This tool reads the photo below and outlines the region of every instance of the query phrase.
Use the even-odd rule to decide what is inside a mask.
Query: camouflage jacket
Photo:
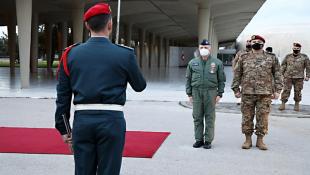
[[[255,53],[251,52],[245,53],[241,55],[238,62],[235,67],[234,76],[231,88],[235,93],[240,91],[240,86],[241,86],[243,94],[272,94],[276,92],[279,93],[281,92],[283,86],[282,81],[282,77],[280,71],[280,66],[279,62],[277,58],[274,54],[270,54],[265,52],[259,53]]]
[[[211,57],[206,61],[203,60],[199,57],[196,58],[192,59],[188,64],[186,72],[186,94],[189,96],[193,95],[192,94],[192,88],[218,89],[217,90],[218,94],[220,97],[224,93],[224,89],[226,80],[226,77],[224,72],[224,68],[222,63],[219,59]]]
[[[306,76],[310,78],[310,62],[308,56],[304,54],[300,54],[297,56],[296,57],[292,54],[288,54],[284,59],[281,65],[281,72],[285,79],[286,78],[304,78],[304,73],[306,69]]]
[[[249,52],[249,50],[241,50],[237,52],[232,62],[232,66],[233,70],[234,70],[239,59],[242,54]]]

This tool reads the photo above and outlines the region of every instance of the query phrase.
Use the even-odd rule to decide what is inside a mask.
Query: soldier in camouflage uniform
[[[294,87],[294,97],[295,105],[294,109],[295,111],[299,111],[299,103],[301,100],[302,96],[301,91],[303,88],[303,80],[308,81],[310,76],[310,62],[308,56],[304,54],[300,53],[301,48],[301,44],[297,43],[293,43],[293,52],[292,54],[288,54],[284,59],[281,65],[281,71],[284,78],[284,88],[281,97],[281,99],[282,103],[278,110],[285,110],[285,104],[288,100],[293,85]],[[306,71],[306,77],[305,74],[305,69]]]
[[[244,54],[245,53],[250,52],[252,50],[251,45],[251,40],[247,40],[246,43],[246,49],[244,50],[239,50],[235,56],[235,57],[232,62],[232,68],[234,72],[237,63],[240,57],[240,55]],[[241,98],[237,98],[237,105],[240,105],[241,103]]]
[[[210,54],[211,47],[208,41],[204,40],[199,47],[200,56],[193,59],[189,62],[186,73],[186,92],[190,100],[193,104],[193,113],[195,137],[196,141],[193,146],[194,148],[198,148],[202,146],[206,149],[211,149],[211,142],[213,141],[214,137],[215,111],[215,104],[221,99],[224,92],[225,83],[226,79],[223,69],[223,64],[219,59],[211,57]]]
[[[236,97],[238,98],[242,96],[241,113],[242,111],[242,133],[246,135],[246,140],[242,146],[243,149],[250,149],[252,146],[252,141],[251,137],[254,130],[254,116],[256,116],[256,125],[255,127],[257,138],[256,146],[262,150],[267,150],[267,146],[263,143],[263,137],[267,134],[268,128],[268,118],[271,108],[271,99],[277,99],[282,89],[282,81],[279,62],[275,55],[264,52],[262,49],[266,40],[260,36],[254,34],[251,41],[252,47],[252,51],[241,55],[235,69],[232,87]],[[242,92],[239,90],[241,85]]]

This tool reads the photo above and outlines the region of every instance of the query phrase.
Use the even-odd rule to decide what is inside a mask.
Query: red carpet
[[[0,153],[17,153],[40,154],[70,154],[69,150],[66,144],[64,144],[59,134],[55,129],[47,128],[16,128],[0,127]],[[153,132],[131,131],[127,131],[126,136],[126,141],[123,156],[126,157],[152,158],[155,153],[170,133],[166,132]]]

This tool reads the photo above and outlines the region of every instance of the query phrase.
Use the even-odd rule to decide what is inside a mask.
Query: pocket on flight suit
[[[207,77],[207,78],[209,82],[208,83],[208,87],[211,88],[217,88],[218,86],[217,75],[216,71],[215,73],[208,72]]]

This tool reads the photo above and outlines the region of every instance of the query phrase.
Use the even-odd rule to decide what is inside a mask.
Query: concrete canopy
[[[169,46],[171,42],[178,46],[191,46],[196,47],[198,42],[205,38],[209,39],[212,46],[212,56],[216,56],[218,51],[218,44],[228,42],[234,41],[263,4],[266,0],[122,0],[121,10],[120,33],[123,40],[127,45],[133,40],[140,44],[135,44],[136,50],[140,67],[144,68],[157,67],[163,67],[168,65],[169,55]],[[72,39],[74,43],[85,41],[88,36],[88,31],[83,28],[83,14],[86,9],[95,3],[100,2],[107,2],[111,5],[115,24],[117,11],[118,0],[8,0],[2,0],[0,8],[0,26],[8,26],[10,49],[9,50],[11,70],[14,70],[15,53],[14,49],[16,36],[15,25],[18,25],[18,33],[19,51],[22,88],[29,88],[30,66],[33,73],[36,71],[38,47],[38,32],[37,27],[41,24],[46,24],[45,30],[46,50],[48,69],[51,68],[53,55],[52,52],[52,26],[59,25],[59,36],[62,46],[66,47],[68,39],[68,31],[72,32]],[[113,40],[119,36],[113,33]],[[150,54],[146,55],[148,49]],[[67,30],[69,26],[71,30]]]
[[[197,30],[198,22],[197,18],[198,8],[201,4],[207,2],[206,0],[122,0],[121,19],[122,22],[133,24],[141,28],[143,28],[167,38],[175,40],[188,41],[195,45],[198,38]],[[252,18],[263,4],[266,0],[210,0],[208,4],[211,11],[211,20],[214,24],[214,30],[220,42],[235,40]],[[117,0],[111,0],[112,9],[116,9]]]
[[[235,40],[265,1],[265,0],[196,0],[122,0],[121,13],[121,23],[130,24],[134,25],[135,27],[142,28],[166,38],[179,41],[188,41],[195,45],[198,38],[197,30],[198,22],[197,18],[198,8],[202,3],[207,4],[211,11],[210,21],[214,23],[214,30],[217,36],[218,41],[221,42]],[[72,11],[80,6],[85,2],[86,4],[98,2],[103,2],[98,0],[33,0],[33,10],[39,14],[39,23],[70,21],[72,18]],[[0,25],[5,25],[7,18],[7,14],[14,13],[15,5],[15,0],[8,0],[1,2],[0,10],[1,15]],[[111,0],[105,1],[111,4],[115,16],[117,13],[117,0]]]

